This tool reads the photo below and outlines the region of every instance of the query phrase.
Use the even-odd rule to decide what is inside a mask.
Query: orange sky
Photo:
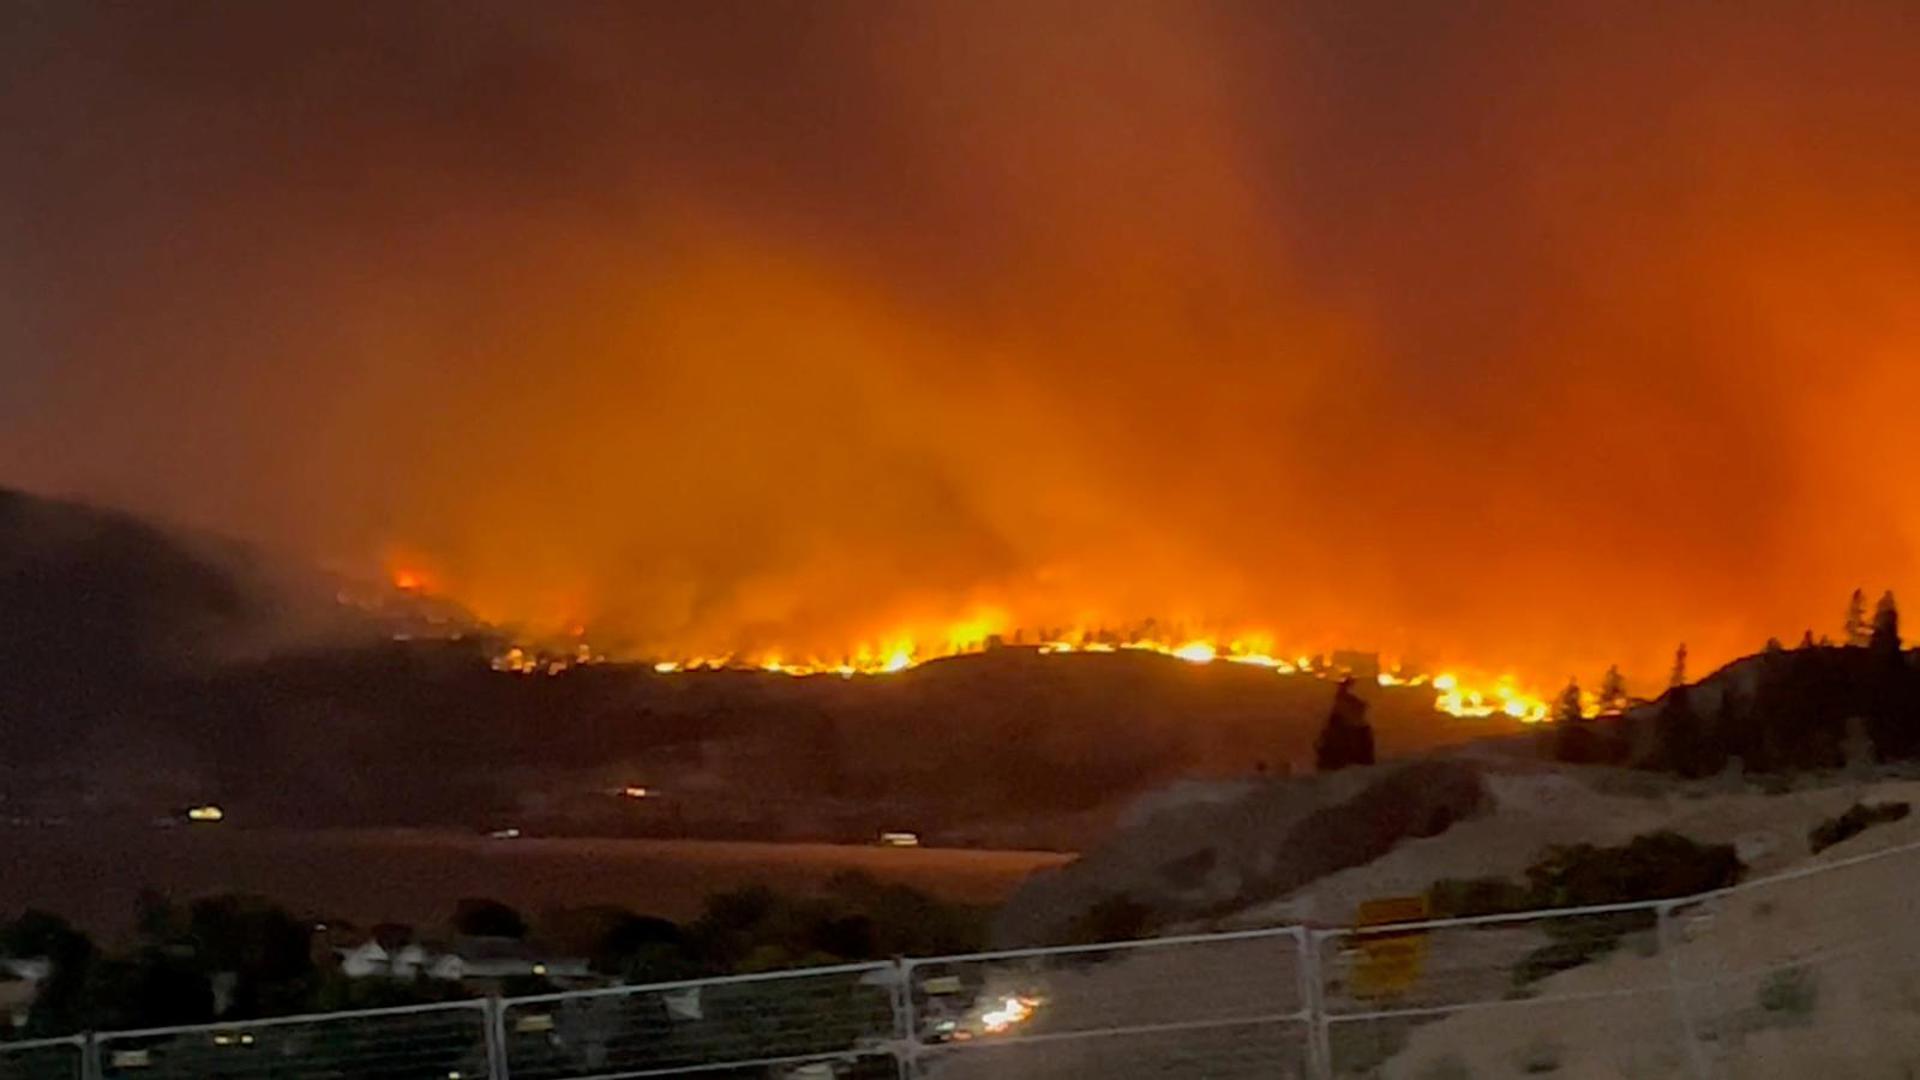
[[[990,612],[1013,624],[1180,622],[1198,632],[1267,631],[1287,650],[1362,645],[1556,679],[1618,660],[1652,690],[1681,638],[1702,666],[1810,626],[1832,632],[1851,587],[1920,589],[1919,425],[1920,25],[1898,4],[1060,3],[347,4],[13,5],[0,38],[0,482],[106,500],[362,568],[402,558],[490,617],[587,625],[642,652],[820,652]]]

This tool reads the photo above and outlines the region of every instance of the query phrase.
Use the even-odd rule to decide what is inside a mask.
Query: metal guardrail
[[[868,963],[510,999],[499,1004],[506,1075],[523,1080],[582,1080],[586,1078],[684,1075],[703,1071],[796,1068],[811,1064],[877,1062],[884,1066],[877,1075],[892,1075],[896,1036],[896,964]]]
[[[1024,950],[903,961],[908,1031],[906,1071],[959,1080],[974,1077],[1157,1077],[1183,1075],[1225,1078],[1299,1075],[1309,1043],[1301,929],[1285,929],[1165,938],[1119,944]]]
[[[1682,899],[1345,928],[1286,928],[832,966],[680,982],[413,1007],[118,1032],[34,1042],[0,1042],[0,1080],[594,1080],[664,1076],[864,1080],[1035,1080],[1072,1077],[1355,1078],[1379,1075],[1446,1077],[1555,1072],[1579,1056],[1583,1073],[1703,1080],[1755,1076],[1780,1049],[1778,1031],[1890,1002],[1897,1022],[1856,1037],[1920,1041],[1920,892],[1908,883],[1920,843],[1869,853]]]
[[[250,1080],[254,1078],[363,1078],[367,1080],[466,1080],[489,1077],[499,1056],[490,1035],[494,1006],[483,999],[446,1004],[116,1032],[94,1037],[95,1080]]]
[[[87,1040],[83,1035],[69,1038],[10,1042],[0,1042],[0,1080],[83,1080],[88,1054]]]

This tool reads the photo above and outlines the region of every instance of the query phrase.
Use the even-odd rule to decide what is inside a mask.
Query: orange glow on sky
[[[1920,361],[1920,104],[1911,21],[1894,5],[1447,5],[1017,4],[591,5],[560,19],[529,5],[376,6],[347,21],[328,5],[276,4],[162,17],[135,9],[49,9],[0,43],[14,85],[0,111],[6,149],[0,253],[0,482],[88,496],[269,543],[457,599],[488,619],[663,663],[726,655],[765,665],[883,666],[1024,629],[1033,641],[1153,623],[1156,640],[1283,657],[1353,647],[1551,690],[1619,662],[1636,692],[1656,692],[1682,639],[1698,670],[1807,628],[1831,633],[1854,586],[1920,596]]]

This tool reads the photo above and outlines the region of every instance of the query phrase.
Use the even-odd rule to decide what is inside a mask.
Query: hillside
[[[189,536],[122,515],[10,492],[0,500],[0,645],[0,815],[26,820],[108,817],[147,820],[211,800],[240,822],[283,825],[438,824],[573,833],[869,839],[878,828],[911,828],[948,843],[1072,846],[1099,829],[1132,797],[1184,776],[1234,777],[1304,765],[1333,690],[1326,681],[1233,664],[1196,665],[1141,652],[1055,656],[1014,647],[932,663],[889,676],[799,678],[750,670],[662,674],[638,664],[583,665],[558,676],[500,674],[487,663],[497,646],[485,627],[399,594],[341,602],[349,585],[236,544]],[[1368,688],[1383,753],[1402,753],[1468,738],[1491,724],[1437,715],[1423,691]],[[646,800],[618,797],[626,786],[647,786]]]
[[[1260,1029],[1224,1019],[1286,1010],[1295,939],[1257,931],[1302,925],[1328,933],[1317,948],[1335,1075],[1419,1080],[1546,1075],[1606,1079],[1713,1076],[1903,1076],[1917,1066],[1912,874],[1920,862],[1920,829],[1911,813],[1920,785],[1896,767],[1800,777],[1766,791],[1734,776],[1698,781],[1475,752],[1340,774],[1207,790],[1190,788],[1151,800],[1125,829],[1072,864],[1036,873],[1002,911],[995,931],[1004,944],[1247,931],[1224,939],[1179,938],[1163,947],[1083,950],[995,973],[1004,985],[1043,1003],[1031,1030],[1036,1037],[1109,1022],[1114,1012],[1233,1028],[1232,1040],[1181,1029],[1163,1039],[1038,1041],[1020,1060],[1023,1076],[1270,1074],[1302,1053],[1287,1028]],[[1511,919],[1394,935],[1392,981],[1350,929],[1364,901],[1427,897],[1437,918],[1457,913],[1463,896],[1493,896],[1496,883],[1512,895],[1471,913],[1516,912]],[[1729,869],[1743,875],[1738,889],[1677,907],[1664,933],[1650,911],[1541,915],[1538,910],[1661,896],[1692,896],[1729,883]],[[933,1075],[996,1076],[992,1057],[960,1053]],[[1855,833],[1832,828],[1862,804],[1894,810]],[[1691,1036],[1678,1025],[1673,987],[1680,980]],[[1443,804],[1466,812],[1449,822],[1430,814]]]

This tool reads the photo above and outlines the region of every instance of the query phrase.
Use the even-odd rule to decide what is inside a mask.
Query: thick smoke
[[[1286,649],[1358,644],[1558,676],[1615,661],[1652,680],[1680,637],[1700,663],[1831,621],[1854,584],[1915,586],[1920,507],[1905,474],[1920,455],[1915,249],[1920,240],[1920,62],[1912,14],[1896,5],[1182,4],[13,4],[0,20],[0,482],[103,499],[360,566],[403,561],[490,617],[592,627],[637,649],[818,651],[972,618],[1031,626],[1158,619],[1221,632],[1265,629]]]

